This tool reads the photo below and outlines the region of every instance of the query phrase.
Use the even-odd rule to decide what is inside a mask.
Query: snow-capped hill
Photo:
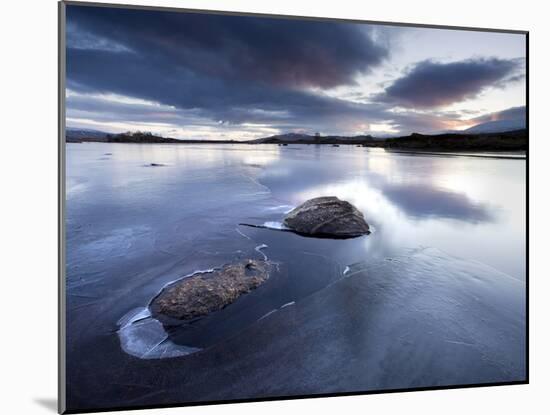
[[[73,139],[83,139],[87,138],[100,139],[104,139],[107,137],[108,133],[102,131],[91,129],[86,129],[72,128],[68,127],[70,128],[66,128],[66,137]]]
[[[501,132],[518,130],[526,128],[526,124],[525,119],[517,119],[513,120],[501,120],[491,121],[479,124],[469,128],[463,131],[463,133],[472,134],[486,133]]]

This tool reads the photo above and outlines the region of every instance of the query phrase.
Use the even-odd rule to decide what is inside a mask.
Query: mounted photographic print
[[[528,132],[527,118],[528,32],[84,3],[60,2],[60,412],[73,412],[144,408],[527,383],[527,194]]]

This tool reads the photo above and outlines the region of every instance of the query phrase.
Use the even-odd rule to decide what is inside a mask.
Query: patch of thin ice
[[[291,306],[295,304],[295,301],[291,301],[291,302],[286,303],[276,309],[274,309],[270,311],[258,319],[257,321],[260,321],[274,313],[287,307]]]
[[[268,206],[267,210],[279,212],[288,213],[294,209],[294,206],[288,205],[277,205],[279,206],[269,207]]]
[[[282,222],[272,221],[268,221],[263,224],[264,227],[271,229],[280,230],[284,230],[288,229]]]
[[[268,257],[262,252],[262,249],[264,249],[268,247],[266,244],[261,244],[255,248],[255,252],[256,251],[262,255],[265,261],[267,261]]]
[[[132,310],[124,316],[118,321],[119,329],[117,333],[120,341],[121,347],[126,353],[141,359],[158,359],[185,356],[200,351],[200,348],[179,345],[172,342],[165,331],[163,325],[157,320],[152,317],[148,308],[140,307]]]
[[[277,311],[278,311],[278,309],[274,309],[270,311],[258,319],[258,321],[260,321],[265,318],[274,313]]]
[[[239,233],[239,234],[247,239],[251,240],[251,238],[247,235],[241,231],[240,231],[238,227],[234,229],[237,231],[235,232]]]

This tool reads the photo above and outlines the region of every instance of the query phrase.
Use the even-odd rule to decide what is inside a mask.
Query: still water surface
[[[440,313],[448,313],[448,303],[478,301],[476,283],[467,273],[492,274],[485,304],[517,303],[519,311],[524,301],[526,218],[525,160],[397,153],[367,148],[294,145],[150,145],[89,143],[67,145],[66,197],[67,274],[69,395],[76,406],[92,404],[86,400],[93,383],[83,372],[94,370],[98,379],[125,356],[158,361],[214,346],[256,323],[266,322],[276,310],[287,309],[342,279],[345,275],[387,259],[424,250],[415,270],[430,282],[430,253],[434,252],[433,263],[459,277],[445,286],[448,291],[462,275],[465,279],[456,286],[456,297],[437,305]],[[200,270],[206,270],[246,258],[267,258],[280,266],[278,274],[259,289],[192,329],[164,330],[145,313],[149,301],[164,285]],[[335,196],[350,201],[362,211],[373,232],[370,236],[341,241],[306,238],[286,232],[238,226],[245,223],[278,227],[286,212],[306,200],[318,196]],[[93,397],[97,405],[131,404],[114,388],[107,394]],[[152,369],[142,369],[119,375],[124,384]],[[512,316],[520,345],[521,341],[522,313]],[[124,331],[129,321],[145,317],[140,326]],[[507,352],[521,361],[522,347]],[[498,309],[494,315],[476,316],[484,319],[501,318]],[[521,363],[511,378],[522,375]],[[425,378],[428,386],[439,374]],[[88,361],[81,356],[89,349]],[[432,306],[442,299],[441,291]],[[396,267],[383,273],[396,273]],[[101,358],[93,353],[101,349]],[[465,321],[462,315],[455,322]]]

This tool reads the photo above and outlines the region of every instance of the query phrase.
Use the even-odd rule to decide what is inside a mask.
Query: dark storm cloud
[[[489,59],[472,59],[448,63],[440,63],[428,60],[417,63],[410,71],[387,87],[385,92],[377,97],[380,101],[404,107],[431,108],[447,105],[474,97],[488,87],[501,87],[509,83],[521,79],[522,75],[518,73],[523,68],[523,61],[519,59],[503,59],[491,58]]]
[[[184,110],[198,109],[204,117],[236,123],[275,121],[269,114],[278,111],[284,111],[296,122],[319,121],[340,117],[342,121],[350,117],[358,117],[370,115],[383,116],[384,106],[358,104],[305,91],[249,82],[228,82],[223,79],[205,76],[182,68],[174,72],[170,66],[160,66],[136,54],[128,54],[121,65],[120,53],[95,50],[70,49],[67,53],[68,86],[71,90],[93,94],[101,93],[105,94],[112,93],[144,99],[175,107]]]
[[[211,77],[232,80],[238,79],[294,87],[314,87],[327,88],[353,83],[355,76],[381,63],[388,53],[386,48],[374,42],[364,26],[329,22],[305,21],[239,16],[230,16],[107,8],[68,6],[69,34],[68,44],[76,48],[80,44],[95,43],[105,44],[108,40],[114,44],[126,47],[144,60],[151,60],[163,75],[168,68],[174,76],[182,69]]]
[[[249,17],[69,6],[67,37],[67,85],[70,90],[87,94],[115,94],[153,101],[185,111],[193,110],[203,118],[233,124],[249,122],[266,122],[287,129],[320,123],[356,121],[357,117],[380,116],[384,109],[379,105],[361,105],[311,92],[309,88],[326,88],[354,84],[357,75],[371,70],[385,59],[390,51],[379,42],[375,42],[370,29],[365,26],[328,22],[306,21]],[[83,115],[84,100],[73,100],[68,103],[73,115],[79,111]],[[126,111],[125,119],[135,119],[142,109],[137,109],[135,116]],[[101,112],[100,101],[92,104]]]

